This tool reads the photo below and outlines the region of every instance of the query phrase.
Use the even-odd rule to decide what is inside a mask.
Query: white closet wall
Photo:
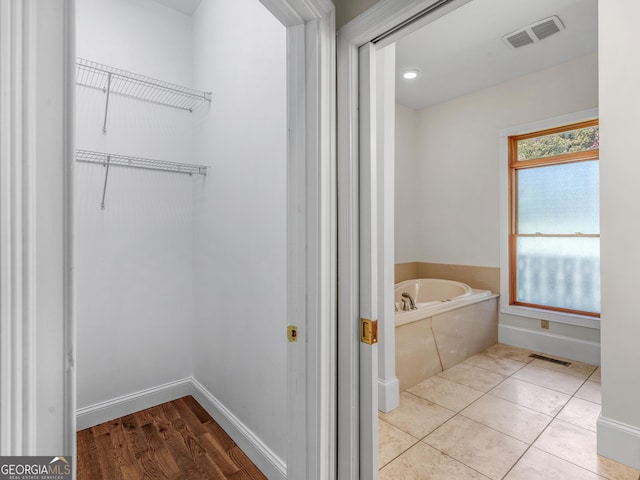
[[[192,195],[194,183],[205,178],[172,173],[119,167],[110,168],[104,211],[100,209],[104,177],[104,166],[76,163],[75,273],[77,316],[77,363],[78,407],[83,408],[191,376],[191,329],[193,314],[193,240]],[[192,85],[190,17],[161,6],[150,0],[82,0],[77,3],[77,56],[187,86]],[[84,87],[77,87],[76,146],[82,149],[188,163],[192,162],[193,119],[191,113],[111,94],[106,136],[102,133],[105,93]]]
[[[285,460],[287,423],[286,304],[287,229],[286,208],[286,29],[256,0],[204,0],[193,16],[194,88],[213,90],[212,112],[206,119],[195,124],[195,160],[212,159],[211,175],[195,192],[195,272],[194,377],[277,456]]]
[[[100,91],[77,87],[77,148],[210,166],[207,177],[111,167],[104,210],[100,209],[104,172],[102,165],[76,164],[76,292],[78,319],[78,408],[118,403],[122,397],[192,376],[209,401],[205,408],[222,410],[235,428],[282,470],[286,461],[287,407],[287,209],[286,30],[258,0],[204,0],[191,17],[147,0],[83,0],[78,3],[78,56],[119,68],[213,93],[211,102],[189,113],[114,95],[110,99],[107,136],[102,134],[105,94]]]

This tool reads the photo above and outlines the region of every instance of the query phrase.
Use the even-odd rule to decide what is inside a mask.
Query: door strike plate
[[[287,331],[288,341],[291,342],[297,342],[297,326],[290,325],[287,327]]]
[[[364,318],[360,318],[360,324],[361,342],[369,345],[376,344],[378,340],[378,320],[371,320]]]

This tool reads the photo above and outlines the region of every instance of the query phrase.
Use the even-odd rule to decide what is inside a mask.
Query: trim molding
[[[400,391],[398,378],[394,376],[393,378],[387,379],[378,378],[378,407],[382,412],[387,413],[400,406]]]
[[[598,454],[599,454],[630,466],[636,469],[640,469],[640,428],[635,427],[600,415],[597,422],[597,436]]]
[[[519,347],[572,359],[583,362],[595,365],[600,365],[600,343],[567,337],[551,333],[540,332],[508,325],[501,325],[498,328],[499,342]]]
[[[337,164],[338,232],[338,249],[340,260],[338,267],[338,338],[337,342],[339,371],[338,379],[337,464],[337,477],[346,480],[354,480],[365,476],[360,470],[360,463],[366,464],[373,452],[364,452],[360,440],[360,420],[361,400],[360,396],[361,366],[359,337],[357,327],[360,311],[359,260],[360,256],[359,233],[360,204],[359,199],[359,90],[358,51],[359,47],[404,22],[436,2],[436,0],[379,0],[377,3],[345,25],[337,33],[337,153],[338,159]],[[433,15],[428,16],[379,43],[377,47],[386,46],[400,37],[470,0],[456,0]]]
[[[64,319],[63,346],[65,354],[64,409],[63,421],[64,429],[64,450],[77,459],[76,438],[76,408],[77,396],[75,362],[76,350],[76,325],[74,275],[74,215],[74,202],[75,190],[74,183],[75,153],[75,111],[76,41],[76,0],[66,0],[64,4],[64,85],[64,142],[63,207],[64,211],[63,244],[64,291],[63,296]]]
[[[193,396],[265,475],[271,480],[287,480],[287,467],[285,462],[281,459],[237,417],[200,383],[191,376],[155,387],[143,390],[76,410],[76,423],[78,431],[83,429],[189,395]]]
[[[171,382],[165,384],[118,397],[110,400],[85,407],[76,410],[76,429],[80,430],[151,407],[191,394],[193,390],[193,379],[189,377],[183,379]]]
[[[287,465],[271,450],[245,425],[213,395],[195,379],[191,377],[192,393],[194,397],[254,463],[270,480],[287,480]]]

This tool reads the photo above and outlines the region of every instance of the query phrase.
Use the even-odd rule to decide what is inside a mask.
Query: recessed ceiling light
[[[417,70],[408,70],[403,74],[403,78],[408,79],[414,79],[418,77],[419,73],[419,71]]]

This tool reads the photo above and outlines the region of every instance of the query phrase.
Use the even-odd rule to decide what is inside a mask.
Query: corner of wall
[[[614,458],[619,462],[626,464],[636,469],[640,469],[640,429],[630,425],[624,424],[600,415],[597,424],[597,446],[598,454],[610,458]]]
[[[286,463],[282,460],[238,418],[192,376],[152,388],[136,392],[83,408],[77,410],[76,415],[78,431],[117,418],[124,416],[192,394],[198,402],[214,419],[252,461],[268,478],[278,480],[287,480],[287,470]]]
[[[192,378],[191,383],[193,396],[233,440],[267,478],[275,480],[287,480],[287,467],[285,462],[281,459],[236,416],[194,378]]]
[[[391,411],[400,406],[400,387],[398,378],[394,376],[393,378],[384,380],[378,377],[378,409],[386,414]]]
[[[394,282],[397,283],[407,280],[414,279],[418,278],[418,262],[411,262],[405,263],[395,264],[395,278]]]

